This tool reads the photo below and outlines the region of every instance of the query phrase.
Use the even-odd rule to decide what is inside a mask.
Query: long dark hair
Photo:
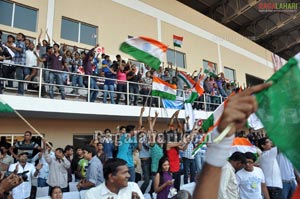
[[[167,156],[163,156],[159,161],[157,174],[158,172],[160,175],[160,180],[159,185],[162,185],[164,183],[164,179],[163,174],[164,172],[162,167],[165,162],[168,161],[169,163],[169,160]],[[169,170],[168,172],[170,173]]]

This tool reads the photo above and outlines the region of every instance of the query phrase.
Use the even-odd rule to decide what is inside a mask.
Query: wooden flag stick
[[[43,139],[44,138],[42,134],[28,122],[18,111],[14,110],[14,111],[27,125],[36,133]],[[50,148],[54,148],[48,143],[50,142],[46,142],[46,143]]]

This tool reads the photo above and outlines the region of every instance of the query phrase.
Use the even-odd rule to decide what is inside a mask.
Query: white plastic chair
[[[63,199],[80,199],[80,195],[78,191],[76,192],[64,192],[63,195]]]
[[[36,197],[39,198],[37,197],[41,197],[48,196],[49,188],[49,186],[45,187],[37,187]]]
[[[81,199],[85,199],[85,194],[87,190],[83,190],[81,191],[80,192],[80,197]]]
[[[79,191],[77,187],[77,184],[80,182],[69,182],[69,188],[70,192],[75,192]]]
[[[185,190],[188,191],[192,196],[196,185],[195,182],[193,182],[191,183],[185,184],[181,186],[181,190]]]

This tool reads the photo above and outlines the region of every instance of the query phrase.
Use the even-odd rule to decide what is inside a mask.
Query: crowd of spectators
[[[79,88],[87,88],[90,84],[90,102],[95,102],[100,90],[103,94],[103,103],[120,104],[121,95],[125,97],[125,104],[138,105],[138,96],[142,95],[142,105],[146,105],[150,106],[150,101],[147,101],[147,97],[150,93],[152,82],[152,77],[156,76],[169,83],[176,84],[178,89],[178,95],[182,96],[183,90],[188,90],[183,81],[178,76],[179,70],[170,63],[165,67],[164,64],[156,71],[146,65],[142,64],[136,65],[137,62],[123,59],[120,55],[116,55],[114,60],[107,54],[97,52],[98,45],[88,51],[84,50],[79,50],[77,46],[72,47],[65,44],[59,44],[54,41],[53,46],[50,45],[51,41],[49,35],[45,31],[48,40],[41,40],[42,34],[42,29],[37,41],[37,45],[25,37],[23,33],[18,33],[16,37],[8,34],[6,43],[0,41],[0,78],[12,79],[12,81],[7,80],[7,87],[13,87],[13,81],[17,80],[18,88],[17,95],[25,95],[24,87],[30,89],[38,90],[39,84],[35,82],[43,81],[42,89],[42,96],[47,97],[54,98],[56,90],[60,93],[62,99],[66,99],[66,86],[72,86],[71,94],[78,95]],[[194,108],[210,111],[214,110],[235,88],[237,84],[228,81],[222,72],[218,75],[211,73],[205,74],[201,84],[206,93],[198,99],[199,103],[194,103]],[[201,74],[196,71],[188,75],[197,82]],[[6,81],[0,81],[0,93],[2,93],[3,88]],[[41,81],[38,68],[44,68]],[[154,99],[151,105],[158,106],[158,100]],[[0,30],[0,39],[3,33]],[[125,92],[130,92],[129,97]],[[204,105],[204,100],[207,105]]]

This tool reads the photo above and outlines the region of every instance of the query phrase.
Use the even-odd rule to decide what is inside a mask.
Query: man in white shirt
[[[243,168],[246,164],[246,159],[243,153],[239,152],[235,152],[230,156],[228,161],[225,166],[222,167],[221,182],[220,181],[221,186],[219,188],[219,192],[218,199],[238,199],[239,197],[239,192],[238,185],[235,173],[236,172]]]
[[[24,182],[19,185],[12,190],[12,195],[14,199],[25,199],[30,198],[31,190],[31,183],[32,177],[37,177],[38,173],[42,166],[43,165],[39,164],[35,167],[32,163],[29,163],[27,162],[28,154],[27,152],[23,152],[18,155],[18,162],[14,164],[11,164],[8,170],[10,172],[12,172],[20,174],[24,172],[28,172],[26,174],[22,174],[27,176]]]
[[[262,152],[260,159],[260,167],[262,170],[265,176],[266,181],[266,185],[268,189],[269,193],[271,199],[282,199],[282,182],[280,170],[278,163],[276,158],[278,153],[277,147],[272,147],[273,144],[272,144],[271,140],[266,137],[263,138],[262,138],[258,141],[258,145]]]
[[[118,199],[145,199],[139,187],[136,183],[132,182],[128,182],[130,176],[128,167],[127,166],[127,162],[121,159],[117,158],[112,158],[114,159],[110,159],[104,164],[103,171],[105,182],[94,188],[88,190],[85,195],[84,199],[96,199],[101,198],[105,199],[109,198]]]
[[[279,153],[276,158],[280,169],[282,180],[283,185],[282,194],[283,194],[282,198],[285,199],[291,199],[295,191],[297,186],[296,182],[296,178],[299,179],[299,177],[292,164],[288,158],[286,157],[281,153]]]
[[[260,168],[254,166],[255,160],[256,162],[256,156],[252,153],[250,152],[246,152],[245,155],[247,163],[244,169],[242,169],[236,173],[236,176],[238,184],[240,191],[240,199],[263,199],[263,195],[265,199],[270,199],[268,191],[266,187],[264,174]]]
[[[31,72],[31,68],[33,67],[37,67],[37,55],[35,51],[34,53],[34,44],[31,42],[30,42],[28,50],[26,50],[26,66],[28,66],[24,68],[24,74],[25,78],[24,79],[28,81],[31,79],[29,79]]]

